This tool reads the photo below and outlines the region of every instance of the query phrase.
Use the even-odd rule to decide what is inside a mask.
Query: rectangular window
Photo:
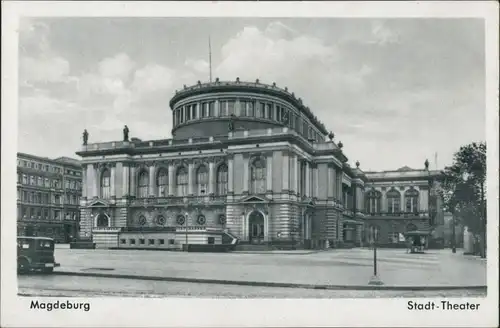
[[[273,104],[268,104],[267,117],[268,119],[272,120],[273,118]]]
[[[132,245],[135,245],[136,244],[136,240],[134,239],[129,239],[129,243]]]
[[[139,239],[140,244],[143,245],[145,244],[145,239],[141,239],[143,238]]]
[[[227,102],[227,108],[228,114],[226,115],[230,116],[234,114],[235,112],[235,102],[231,100]]]
[[[192,118],[195,119],[197,118],[197,114],[198,106],[199,105],[195,104],[192,107]]]
[[[209,105],[209,111],[208,116],[210,117],[214,117],[215,113],[214,115],[215,109],[215,102],[210,102]]]
[[[120,243],[122,244],[126,244],[126,239],[120,239]]]
[[[175,240],[173,239],[169,239],[169,243],[170,245],[174,245],[175,244]]]
[[[213,237],[208,237],[207,239],[207,243],[210,244],[215,244],[215,238]]]
[[[155,244],[155,240],[153,239],[149,239],[148,242],[149,245],[154,245]]]
[[[43,214],[44,212],[43,216],[44,214],[44,219],[47,220],[49,219],[49,213],[48,209],[44,209]]]
[[[219,116],[227,116],[227,101],[220,101],[220,111]]]
[[[192,120],[191,119],[191,114],[192,106],[186,106],[186,121]]]
[[[23,178],[22,182],[23,180],[23,184],[28,184],[28,176],[24,174],[23,175],[22,180]]]
[[[209,104],[207,103],[203,103],[202,106],[201,112],[201,116],[202,118],[206,118],[208,115],[208,108]]]
[[[159,243],[160,245],[164,245],[165,241],[164,239],[159,239]]]

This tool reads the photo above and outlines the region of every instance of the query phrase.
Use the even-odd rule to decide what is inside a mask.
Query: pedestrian
[[[407,237],[406,246],[406,253],[410,253],[411,251],[412,245],[412,241],[411,237]]]

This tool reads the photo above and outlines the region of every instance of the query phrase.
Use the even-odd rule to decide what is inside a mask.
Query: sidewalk
[[[136,251],[82,250],[59,249],[57,253],[57,260],[62,265],[55,271],[63,274],[134,278],[139,279],[232,284],[261,286],[291,287],[299,285],[305,288],[397,289],[415,290],[484,288],[486,284],[486,267],[484,262],[462,259],[463,255],[435,254],[410,255],[399,252],[381,250],[379,255],[378,272],[385,285],[376,287],[367,285],[373,273],[372,252],[364,250],[330,251],[306,255],[300,254],[290,254],[286,256],[279,254],[243,254],[236,252],[226,254]]]

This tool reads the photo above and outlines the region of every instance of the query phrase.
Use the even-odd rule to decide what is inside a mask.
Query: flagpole
[[[209,35],[209,41],[208,39],[209,43],[209,81],[212,82],[212,67],[211,50],[211,39]]]

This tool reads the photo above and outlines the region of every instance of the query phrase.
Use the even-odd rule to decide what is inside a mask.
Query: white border
[[[498,250],[496,242],[498,238],[498,125],[498,5],[496,1],[425,2],[279,2],[254,3],[216,2],[67,2],[12,2],[2,2],[2,138],[1,191],[2,197],[1,216],[1,270],[1,326],[51,326],[55,327],[88,326],[163,326],[404,326],[453,326],[457,327],[498,326]],[[92,16],[96,17],[127,16],[147,16],[164,17],[168,16],[195,17],[205,16],[324,17],[479,17],[485,18],[486,34],[486,94],[487,100],[486,131],[488,147],[488,169],[487,190],[489,226],[488,231],[488,298],[484,300],[479,299],[482,309],[475,312],[407,311],[405,299],[274,300],[130,299],[91,299],[91,312],[67,311],[39,312],[28,310],[30,300],[17,298],[14,248],[16,227],[16,166],[17,122],[17,30],[18,18],[20,16]]]

